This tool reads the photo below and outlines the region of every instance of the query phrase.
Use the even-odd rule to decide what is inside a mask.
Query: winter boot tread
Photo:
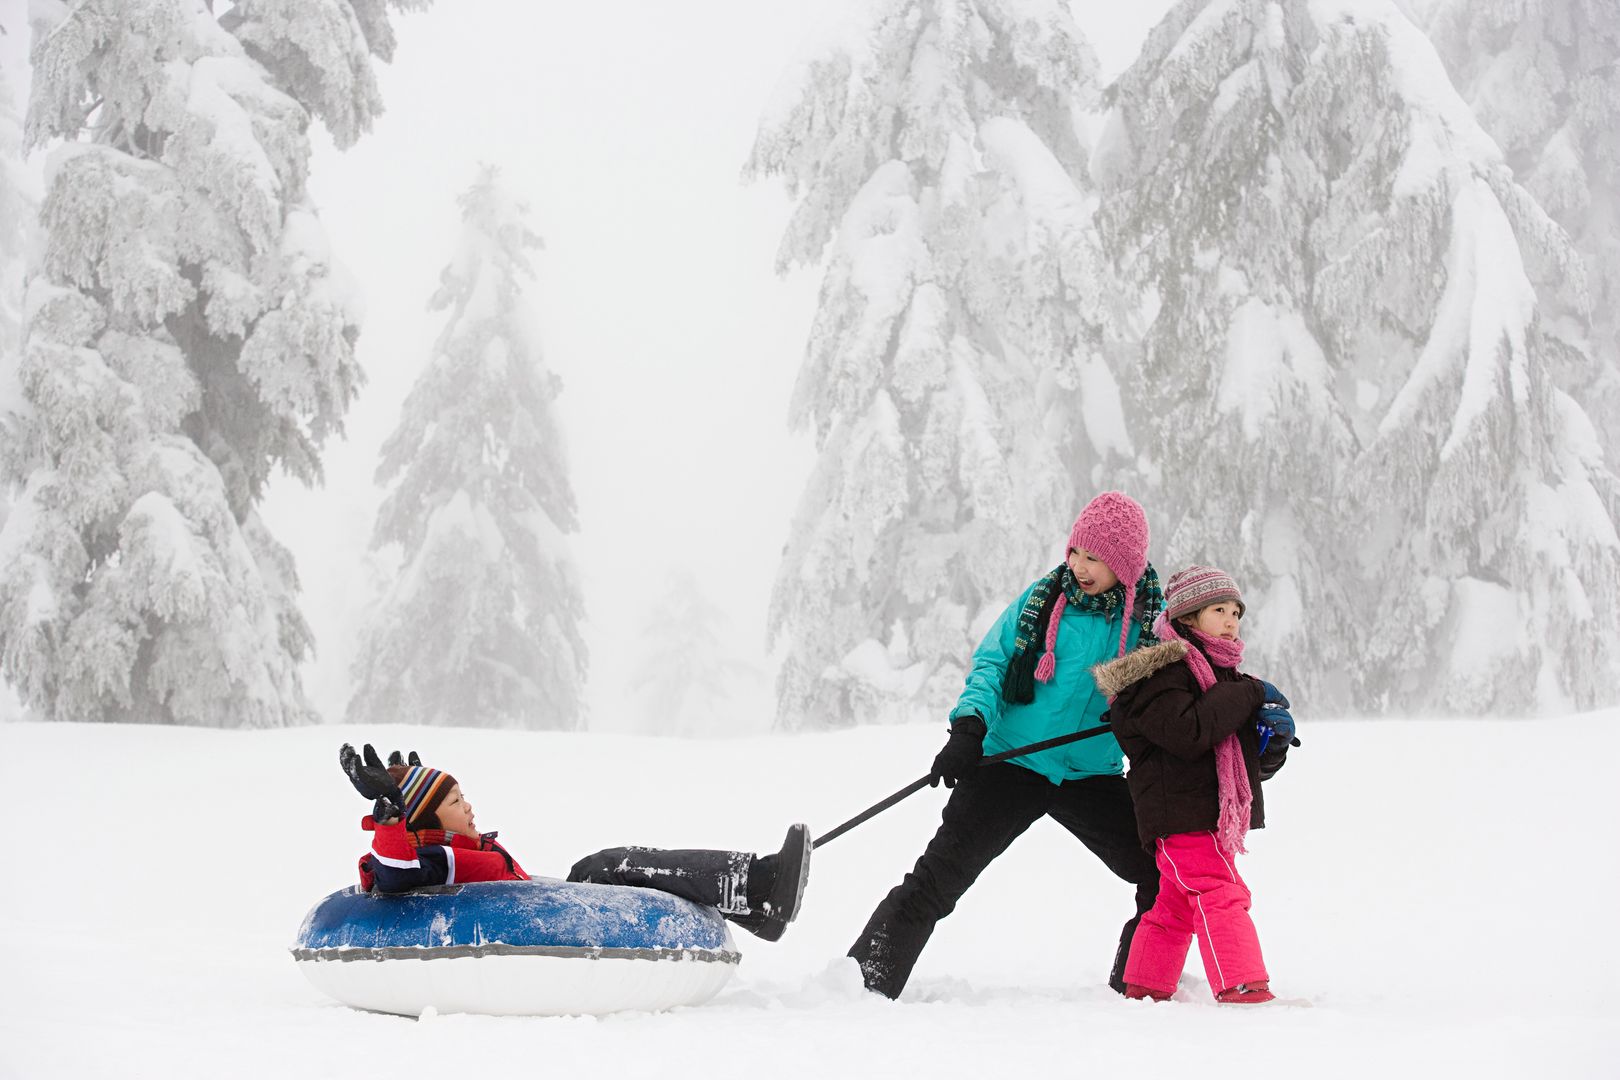
[[[764,940],[775,941],[781,938],[788,924],[796,918],[801,904],[808,875],[812,844],[808,827],[801,823],[790,826],[783,845],[776,858],[776,877],[762,910],[764,923],[756,928],[746,923],[741,924]]]

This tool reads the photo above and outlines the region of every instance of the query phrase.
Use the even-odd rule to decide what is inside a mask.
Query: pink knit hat
[[[1148,561],[1149,528],[1143,507],[1124,493],[1110,491],[1098,495],[1083,509],[1073,525],[1065,553],[1082,548],[1100,559],[1130,591],[1144,572]]]
[[[1196,612],[1207,606],[1224,600],[1238,604],[1240,617],[1245,607],[1240,592],[1233,578],[1223,570],[1201,565],[1191,565],[1171,575],[1165,586],[1165,618],[1171,621]]]
[[[1121,492],[1112,491],[1099,494],[1081,511],[1072,528],[1064,554],[1082,548],[1102,561],[1125,587],[1125,601],[1118,655],[1126,653],[1135,601],[1135,588],[1148,564],[1149,527],[1144,510],[1137,502]],[[1060,591],[1048,628],[1045,653],[1036,668],[1036,679],[1042,682],[1049,681],[1055,669],[1054,652],[1059,621],[1067,599]]]

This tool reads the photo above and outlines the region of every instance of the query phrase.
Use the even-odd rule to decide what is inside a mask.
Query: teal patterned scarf
[[[1009,664],[1003,687],[1003,700],[1017,705],[1033,702],[1036,681],[1049,681],[1055,659],[1042,645],[1047,639],[1058,596],[1081,611],[1100,614],[1109,619],[1124,604],[1125,588],[1121,582],[1093,597],[1080,590],[1066,561],[1038,580],[1019,614],[1014,654]],[[1152,627],[1164,607],[1163,593],[1155,568],[1149,563],[1137,583],[1133,615],[1141,628],[1137,648],[1158,643]]]

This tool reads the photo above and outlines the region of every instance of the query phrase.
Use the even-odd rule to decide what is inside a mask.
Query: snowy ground
[[[900,1003],[866,995],[842,953],[874,904],[916,857],[933,828],[944,793],[929,790],[817,852],[804,914],[778,946],[736,934],[746,957],[737,978],[709,1005],[662,1014],[569,1019],[401,1018],[352,1012],[306,985],[285,951],[307,907],[351,878],[363,808],[334,764],[341,740],[414,746],[462,779],[483,828],[495,828],[532,872],[560,875],[577,855],[615,843],[774,848],[791,819],[823,831],[923,772],[941,735],[937,725],[703,742],[619,736],[332,728],[262,733],[0,724],[6,793],[19,814],[0,902],[0,1078],[370,1077],[610,1074],[661,1078],[1114,1075],[1347,1076],[1616,1077],[1620,1072],[1620,939],[1614,932],[1620,710],[1552,721],[1310,723],[1305,746],[1267,791],[1272,828],[1255,836],[1243,870],[1256,891],[1256,917],[1276,989],[1312,1006],[1241,1011],[1209,1004],[1195,953],[1175,1004],[1125,1003],[1102,982],[1128,893],[1055,826],[1042,822],[990,870],[937,935]]]

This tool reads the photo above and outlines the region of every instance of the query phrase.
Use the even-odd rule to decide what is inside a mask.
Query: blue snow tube
[[[509,1015],[599,1014],[625,1010],[656,1010],[706,1001],[728,981],[741,958],[719,912],[656,890],[540,879],[434,887],[401,894],[364,893],[354,886],[328,895],[307,914],[291,952],[297,964],[315,986],[344,1004],[363,1009],[415,1016],[428,1010]]]

